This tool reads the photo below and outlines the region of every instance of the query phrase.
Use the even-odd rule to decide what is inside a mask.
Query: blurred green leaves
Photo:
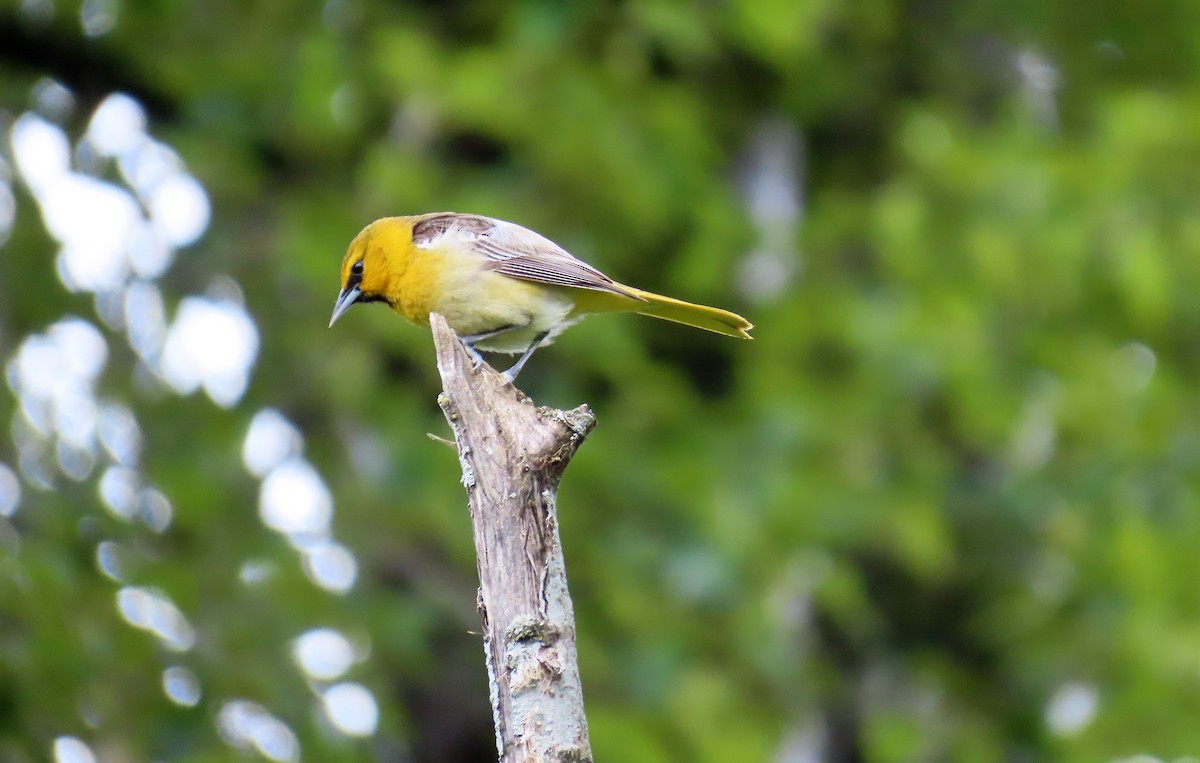
[[[0,759],[45,760],[60,734],[85,740],[100,759],[227,760],[233,741],[219,719],[229,699],[256,702],[294,731],[305,760],[488,760],[492,743],[474,603],[473,550],[454,453],[424,436],[445,433],[428,335],[378,308],[360,308],[326,331],[343,247],[363,224],[380,215],[449,209],[507,217],[542,232],[622,281],[736,309],[758,324],[751,344],[628,316],[594,319],[536,356],[521,382],[540,404],[594,406],[601,421],[562,486],[562,531],[578,619],[581,662],[597,758],[623,761],[1121,759],[1144,753],[1166,760],[1197,753],[1200,506],[1200,300],[1200,60],[1194,3],[951,5],[791,3],[419,3],[332,0],[328,4],[120,4],[111,32],[84,37],[77,3],[0,5],[0,186],[14,188],[15,212],[0,252],[0,352],[8,363],[24,339],[71,313],[103,327],[111,349],[100,391],[134,410],[143,432],[143,475],[172,502],[173,521],[163,534],[112,515],[97,497],[98,472],[39,491],[22,469],[18,440],[0,442],[0,460],[24,475],[20,508],[0,521]],[[98,101],[119,88],[148,106],[151,132],[177,151],[212,198],[212,225],[159,282],[169,318],[184,297],[239,285],[262,346],[249,391],[230,411],[156,385],[88,294],[69,293],[55,280],[55,247],[13,159],[9,130],[45,76],[72,90],[75,109],[53,117],[77,141]],[[259,521],[256,479],[243,468],[240,450],[252,416],[275,407],[303,434],[303,453],[334,494],[333,532],[358,561],[357,583],[344,597],[315,586],[299,549]],[[379,702],[379,731],[367,740],[341,734],[319,707],[325,684],[305,676],[289,657],[294,638],[315,627],[337,628],[357,649],[349,675]],[[196,648],[178,655],[120,617],[115,599],[122,584],[164,592],[196,629]],[[163,669],[184,665],[203,690],[195,708],[173,704],[161,691]],[[112,581],[96,565],[98,543],[119,543],[125,579]],[[797,148],[762,152],[786,187],[767,185],[753,158],[773,139]],[[22,418],[20,401],[1,395],[3,422]]]

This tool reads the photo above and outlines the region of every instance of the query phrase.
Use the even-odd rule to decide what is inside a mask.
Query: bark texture
[[[498,748],[502,763],[580,763],[592,761],[577,661],[573,607],[568,591],[556,513],[556,490],[568,461],[596,422],[586,404],[568,412],[533,405],[529,398],[490,367],[473,368],[473,363],[441,316],[433,314],[431,320],[443,390],[438,401],[453,429],[470,506],[480,581],[479,609],[483,619],[484,644]]]

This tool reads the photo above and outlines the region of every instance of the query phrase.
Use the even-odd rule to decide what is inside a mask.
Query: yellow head
[[[342,261],[340,282],[341,288],[330,322],[330,326],[357,302],[385,302],[394,307],[399,297],[398,282],[412,249],[412,217],[389,217],[377,220],[368,225],[352,240]]]

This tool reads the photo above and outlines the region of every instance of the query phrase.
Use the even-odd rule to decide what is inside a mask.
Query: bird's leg
[[[479,369],[484,362],[485,362],[483,357],[480,353],[472,344],[464,342],[463,345],[466,350],[472,359],[472,371]]]
[[[467,336],[459,336],[460,340],[474,361],[472,369],[476,370],[485,362],[480,352],[474,347],[474,343],[492,338],[508,331],[519,327],[515,325],[508,325],[495,330]]]
[[[508,382],[513,382],[522,368],[549,333],[548,331],[537,335],[525,351],[519,360],[503,374]]]

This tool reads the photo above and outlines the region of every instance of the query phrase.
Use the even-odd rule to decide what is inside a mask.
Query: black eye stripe
[[[352,264],[351,272],[347,280],[346,289],[358,288],[361,283],[363,275],[363,263],[361,260]]]

